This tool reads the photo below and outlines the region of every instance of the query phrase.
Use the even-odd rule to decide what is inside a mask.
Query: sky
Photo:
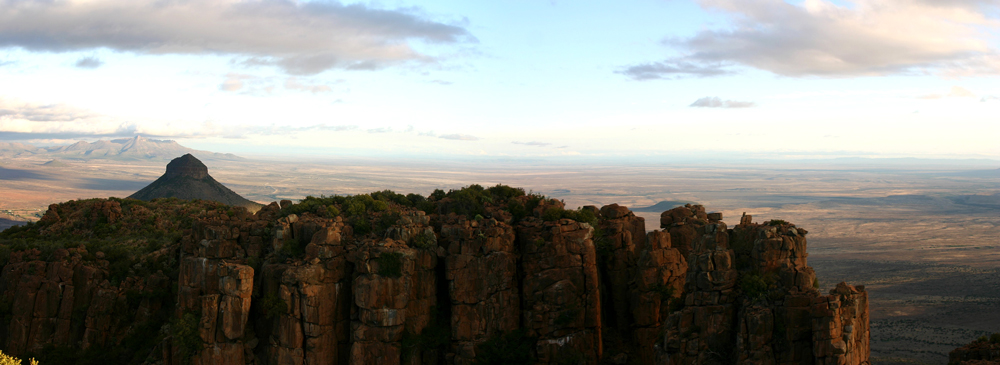
[[[1000,0],[619,0],[390,1],[358,2],[271,0],[0,0],[0,141],[51,144],[135,136],[174,140],[193,148],[248,155],[557,158],[663,158],[700,155],[772,158],[891,157],[1000,159]]]

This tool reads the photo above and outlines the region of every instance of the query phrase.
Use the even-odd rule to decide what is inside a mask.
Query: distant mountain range
[[[64,146],[37,147],[29,144],[0,142],[0,157],[34,156],[67,159],[83,160],[98,159],[136,160],[169,160],[187,154],[191,154],[202,159],[215,160],[243,160],[236,155],[196,150],[183,146],[172,140],[163,140],[149,139],[139,136],[131,138],[97,141],[92,143],[83,141]]]

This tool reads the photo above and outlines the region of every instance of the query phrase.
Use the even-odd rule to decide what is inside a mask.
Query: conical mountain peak
[[[196,179],[203,179],[209,176],[207,166],[191,154],[186,154],[173,160],[167,164],[164,176],[171,177],[188,177]]]
[[[247,200],[223,185],[210,176],[206,165],[189,153],[168,162],[164,175],[136,193],[132,194],[130,198],[149,201],[153,199],[161,198],[196,199],[215,201],[234,206],[243,206],[253,212],[260,208],[261,204]]]

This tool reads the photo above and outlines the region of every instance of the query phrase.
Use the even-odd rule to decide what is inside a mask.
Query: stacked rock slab
[[[179,345],[182,339],[173,339],[172,348],[167,360],[174,364],[184,363],[189,359],[194,364],[244,364],[247,356],[252,357],[252,348],[245,348],[250,339],[245,339],[244,335],[248,327],[254,281],[254,269],[246,264],[246,251],[252,247],[260,246],[260,237],[251,243],[251,231],[264,225],[248,216],[233,217],[216,212],[195,223],[191,236],[185,237],[178,279],[177,317],[182,318],[191,312],[199,317],[198,334],[202,342],[201,351],[195,354],[189,354]]]
[[[743,281],[752,284],[754,280],[763,286],[750,293],[744,288],[738,325],[736,356],[741,362],[751,364],[800,363],[814,359],[811,307],[813,300],[820,295],[813,285],[816,279],[814,270],[807,265],[805,230],[796,228],[789,224],[752,224],[750,216],[744,216],[731,233],[731,243],[737,253],[737,266],[740,270]]]
[[[199,213],[179,244],[165,246],[162,256],[180,260],[176,283],[161,274],[144,277],[128,276],[111,285],[108,260],[81,247],[43,255],[38,249],[12,253],[0,277],[0,308],[11,305],[0,336],[4,352],[22,356],[50,345],[75,348],[116,346],[149,318],[196,319],[196,339],[201,350],[190,354],[176,327],[161,328],[163,363],[234,364],[476,364],[480,350],[515,331],[530,341],[530,354],[541,364],[570,363],[713,364],[863,364],[869,359],[868,303],[864,287],[843,284],[822,296],[806,260],[806,231],[781,221],[755,225],[747,215],[730,231],[720,217],[695,205],[676,208],[661,215],[661,230],[646,234],[643,220],[616,204],[588,210],[596,214],[604,238],[595,243],[593,226],[567,219],[542,221],[542,215],[563,203],[544,199],[530,216],[512,226],[513,216],[490,206],[479,220],[463,215],[425,214],[409,207],[369,213],[365,220],[318,217],[309,212],[277,218],[281,208],[275,203],[252,215],[244,211],[208,210]],[[92,221],[121,219],[114,203],[103,201],[86,211]],[[353,228],[386,216],[400,218],[377,234],[355,235]],[[46,215],[49,229],[72,229],[57,208]],[[124,216],[157,214],[133,205]],[[169,292],[177,284],[177,297],[156,294]]]
[[[634,320],[632,332],[637,351],[638,363],[648,364],[663,363],[667,360],[660,340],[664,331],[663,325],[671,311],[671,303],[680,303],[688,268],[686,260],[677,249],[671,247],[670,236],[667,232],[656,230],[647,234],[646,247],[639,254],[636,263],[636,273],[629,285],[631,310]]]
[[[520,300],[517,276],[517,254],[514,229],[508,224],[491,219],[477,221],[451,214],[441,228],[442,243],[447,251],[445,266],[451,304],[452,353],[448,357],[450,364],[466,365],[475,363],[477,346],[495,336],[517,330],[520,325]]]
[[[838,284],[836,288],[831,290],[829,295],[816,298],[813,302],[812,310],[813,324],[813,350],[817,364],[837,365],[844,364],[867,364],[870,356],[870,335],[867,294],[863,286],[852,286],[842,282]]]
[[[83,349],[117,344],[127,336],[131,326],[145,323],[153,313],[158,312],[172,298],[150,295],[155,292],[169,291],[169,280],[159,272],[145,278],[128,277],[116,286],[107,281],[109,263],[101,252],[96,252],[96,266],[85,265],[81,257],[88,254],[86,247],[58,249],[44,261],[38,248],[12,253],[0,277],[0,301],[8,310],[9,322],[4,328],[2,341],[5,353],[16,356],[39,351],[49,346],[68,348],[78,346]],[[121,308],[129,308],[127,293],[139,293],[144,299],[131,306],[137,309],[133,314],[119,312]]]
[[[688,252],[687,258],[688,268],[685,286],[685,305],[683,309],[670,315],[665,333],[665,349],[672,364],[700,364],[729,363],[727,354],[734,344],[733,326],[735,318],[735,285],[737,273],[734,267],[733,251],[729,249],[727,227],[722,221],[708,217],[700,205],[688,205],[662,213],[661,224],[670,223],[660,227],[669,231],[672,239],[681,239]]]
[[[601,271],[602,315],[602,321],[606,327],[620,328],[630,330],[633,322],[631,309],[629,303],[629,282],[633,279],[638,252],[646,246],[646,236],[644,219],[636,216],[625,207],[613,204],[601,207],[598,227],[603,234],[598,239],[597,243],[602,253],[602,259],[599,263]]]
[[[347,251],[342,241],[342,235],[345,225],[340,219],[320,219],[313,217],[301,219],[294,215],[279,220],[274,239],[284,241],[287,234],[291,234],[290,241],[300,245],[305,244],[305,256],[303,260],[290,263],[264,266],[261,301],[272,307],[263,309],[263,315],[273,321],[265,353],[270,363],[285,364],[321,364],[345,362],[348,356],[351,295],[350,290],[351,272],[347,260]]]
[[[593,228],[588,224],[565,219],[551,222],[542,222],[536,219],[530,219],[521,223],[518,228],[523,273],[522,292],[522,326],[530,336],[538,338],[535,348],[538,364],[551,364],[563,362],[583,363],[595,363],[600,360],[602,354],[600,300],[596,254],[592,240]]]
[[[389,239],[376,242],[367,242],[348,255],[356,269],[352,285],[355,309],[352,314],[351,333],[352,344],[348,364],[356,365],[367,364],[400,364],[402,359],[402,345],[411,293],[414,288],[413,278],[416,270],[416,250],[409,248],[403,243]]]
[[[741,309],[738,320],[739,327],[736,356],[740,363],[753,364],[795,364],[806,363],[829,364],[863,364],[868,360],[870,352],[868,345],[869,338],[867,297],[863,286],[855,287],[842,283],[827,296],[820,295],[815,272],[807,265],[806,238],[807,231],[781,221],[773,221],[766,224],[755,224],[745,215],[731,233],[733,247],[737,250],[742,284]],[[750,291],[751,278],[767,286]]]

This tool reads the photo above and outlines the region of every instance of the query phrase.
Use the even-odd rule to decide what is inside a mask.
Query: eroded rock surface
[[[3,351],[20,357],[54,347],[75,350],[129,346],[138,338],[147,337],[142,354],[114,361],[155,364],[469,364],[519,360],[544,364],[866,364],[869,357],[868,296],[863,286],[842,283],[823,294],[807,261],[807,230],[779,221],[756,223],[747,215],[730,229],[720,215],[693,204],[662,213],[659,230],[646,232],[645,221],[617,204],[566,212],[561,201],[505,192],[488,199],[443,194],[401,206],[393,200],[327,200],[322,204],[272,203],[256,213],[206,202],[201,206],[142,204],[121,200],[54,205],[32,235],[91,234],[108,229],[161,229],[177,238],[134,258],[116,251],[114,260],[133,260],[125,267],[84,245],[47,251],[36,248],[11,251],[0,276],[0,309],[4,309],[0,337]],[[963,361],[992,361],[977,348],[952,354]],[[170,212],[187,218],[174,221],[161,219]]]

